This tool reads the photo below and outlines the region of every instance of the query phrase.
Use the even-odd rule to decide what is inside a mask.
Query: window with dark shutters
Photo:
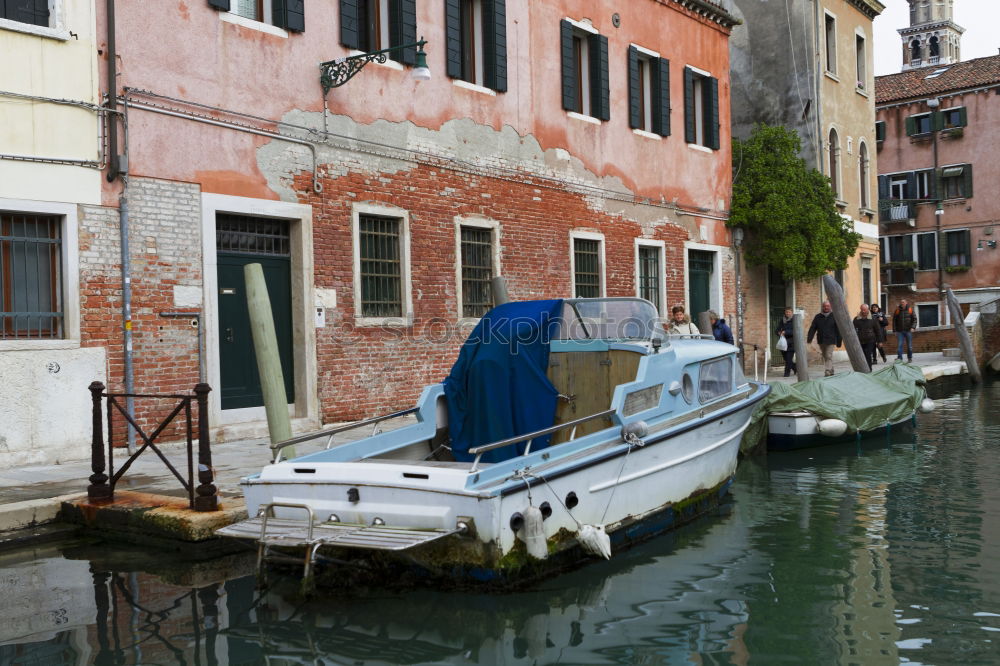
[[[652,83],[652,131],[662,136],[669,136],[671,132],[670,119],[669,60],[658,58],[651,61],[652,69],[651,73]]]
[[[610,120],[609,52],[607,37],[599,34],[591,34],[589,40],[591,102],[592,116],[604,120]]]
[[[643,78],[641,74],[639,51],[635,46],[629,46],[627,55],[629,92],[629,124],[632,129],[645,129],[643,119],[644,112],[643,103]]]
[[[562,105],[565,110],[579,113],[603,120],[610,120],[609,50],[607,37],[575,27],[572,22],[564,19],[560,25],[560,38],[562,85]]]
[[[302,32],[305,30],[304,13],[304,0],[273,0],[272,9],[272,20],[274,25],[293,32]]]
[[[483,38],[484,86],[499,92],[507,92],[507,54],[506,31],[506,5],[505,0],[483,0]]]
[[[695,71],[688,67],[684,73],[685,105],[685,139],[687,143],[699,145],[715,150],[719,149],[720,143],[719,100],[718,79]]]
[[[885,137],[886,129],[886,125],[885,121],[877,121],[875,124],[875,132],[876,142],[880,143],[884,141]]]
[[[574,30],[572,24],[566,20],[561,20],[560,25],[560,41],[562,84],[562,108],[569,111],[579,111],[577,102],[578,92],[578,84],[577,69],[578,65],[574,40]]]
[[[961,230],[944,232],[945,242],[946,266],[971,266],[971,235],[969,229]]]

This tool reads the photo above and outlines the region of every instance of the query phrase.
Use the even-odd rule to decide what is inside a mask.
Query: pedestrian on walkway
[[[880,327],[870,315],[869,306],[865,304],[861,304],[858,316],[853,319],[853,324],[866,361],[870,371],[874,362],[875,350],[877,338],[877,334],[876,329]]]
[[[897,341],[897,362],[902,360],[904,345],[905,344],[908,362],[912,362],[913,358],[912,345],[912,333],[917,327],[917,320],[913,308],[906,299],[901,299],[899,304],[892,317],[892,322],[893,328]]]
[[[784,377],[789,377],[791,373],[796,373],[794,345],[793,311],[792,308],[785,308],[783,317],[779,322],[778,326],[775,332],[779,337],[785,339],[787,347],[782,352],[785,362],[784,373]]]
[[[697,335],[701,332],[691,321],[685,312],[685,307],[679,304],[672,307],[671,311],[672,317],[670,325],[668,330],[668,334],[675,335]]]
[[[726,323],[724,319],[719,318],[718,314],[713,310],[708,310],[709,318],[712,328],[712,332],[715,339],[730,344],[734,344],[734,339],[730,328]]]
[[[832,313],[832,307],[830,301],[823,301],[821,311],[815,315],[808,332],[807,340],[810,344],[815,336],[824,362],[825,377],[834,375],[833,360],[834,347],[841,347],[842,339],[834,317]]]
[[[884,344],[887,338],[886,329],[888,325],[888,321],[877,302],[870,305],[870,311],[872,318],[877,323],[876,332],[876,354],[873,355],[872,360],[873,365],[877,363],[876,355],[880,355],[883,363],[887,362],[887,358],[884,349]]]

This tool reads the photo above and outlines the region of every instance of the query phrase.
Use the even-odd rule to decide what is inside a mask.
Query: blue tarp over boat
[[[453,456],[458,461],[471,461],[470,448],[550,427],[554,421],[558,392],[547,377],[549,343],[558,326],[563,304],[561,300],[513,302],[496,307],[482,318],[462,347],[457,359],[444,383]],[[523,453],[526,442],[488,452],[481,457],[484,462],[499,462]],[[532,450],[548,447],[549,437],[535,439]]]

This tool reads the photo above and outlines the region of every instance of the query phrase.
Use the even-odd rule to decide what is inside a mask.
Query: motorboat
[[[771,388],[744,378],[735,347],[706,336],[666,336],[653,304],[638,298],[593,298],[509,302],[492,309],[476,324],[445,381],[424,388],[414,409],[315,432],[272,445],[276,458],[258,474],[240,480],[250,519],[220,530],[220,535],[257,541],[259,565],[291,558],[305,566],[304,579],[312,582],[316,562],[327,562],[314,582],[340,585],[374,577],[381,584],[424,581],[513,585],[614,552],[709,512],[726,495],[735,472],[740,441],[753,412]],[[413,419],[410,424],[286,460],[282,455],[289,445],[339,434],[404,415]]]

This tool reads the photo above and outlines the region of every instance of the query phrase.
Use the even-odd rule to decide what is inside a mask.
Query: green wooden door
[[[784,365],[784,356],[776,347],[778,337],[774,334],[784,315],[784,308],[795,306],[790,302],[786,302],[788,298],[788,284],[781,272],[769,266],[768,271],[768,300],[769,306],[768,337],[773,365]]]
[[[714,253],[704,251],[690,250],[688,255],[689,313],[692,320],[698,325],[700,314],[710,309],[711,280],[714,267]],[[712,331],[702,331],[701,332],[709,335]]]
[[[221,406],[223,410],[262,406],[263,399],[250,326],[244,278],[244,266],[251,263],[261,263],[271,305],[288,403],[294,402],[290,262],[289,257],[273,257],[220,252],[217,256],[220,377]]]

